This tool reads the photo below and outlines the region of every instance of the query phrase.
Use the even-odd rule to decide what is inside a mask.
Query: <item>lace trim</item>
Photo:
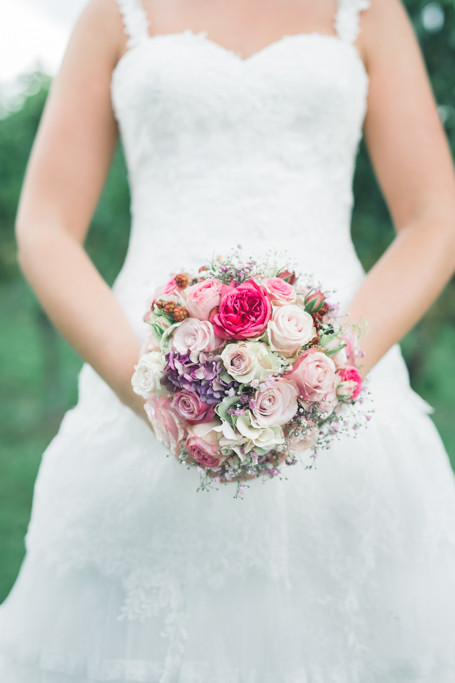
[[[127,598],[118,617],[118,621],[139,619],[143,621],[153,616],[157,616],[160,610],[166,609],[167,611],[161,636],[167,639],[169,643],[167,650],[163,669],[159,678],[159,683],[171,683],[180,668],[185,650],[185,642],[187,638],[186,622],[187,620],[185,603],[182,587],[179,581],[164,577],[160,577],[139,569],[129,576],[124,582]],[[139,680],[149,680],[144,678]]]
[[[361,11],[367,10],[370,6],[370,0],[338,0],[338,7],[334,22],[334,26],[338,36],[343,41],[349,43],[354,43],[360,32],[359,17]]]
[[[132,48],[147,40],[149,36],[149,22],[148,17],[142,5],[141,0],[116,0],[118,6],[123,20],[125,34],[129,36],[127,47]]]
[[[424,679],[444,683],[452,683],[455,654],[452,648],[431,651],[416,658],[402,659],[380,662],[351,662],[342,668],[328,664],[310,665],[304,670],[283,670],[278,677],[273,673],[258,669],[242,671],[221,664],[216,670],[201,661],[186,662],[173,672],[171,679],[163,678],[162,667],[159,663],[134,660],[115,660],[69,657],[67,653],[54,652],[46,654],[37,652],[18,652],[6,656],[0,653],[0,675],[5,683],[13,681],[31,683],[39,680],[60,683],[71,680],[75,683],[88,683],[92,681],[111,681],[129,683],[160,683],[165,680],[174,683],[242,683],[248,681],[254,683],[301,683],[305,681],[327,681],[339,683],[352,683],[353,681],[399,683],[406,681],[417,683]]]

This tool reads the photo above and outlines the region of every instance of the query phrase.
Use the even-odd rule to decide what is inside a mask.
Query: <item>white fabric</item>
[[[455,617],[455,485],[447,456],[422,400],[411,391],[399,347],[394,347],[370,374],[376,412],[368,430],[342,440],[320,456],[315,471],[293,466],[284,481],[252,482],[244,501],[235,501],[229,485],[209,494],[196,492],[199,475],[180,466],[87,365],[81,371],[79,404],[64,417],[60,431],[45,453],[36,486],[25,561],[13,591],[0,611],[0,680],[10,683],[86,683],[93,681],[168,683],[445,683],[453,680]],[[366,106],[368,76],[355,48],[349,40],[316,34],[286,37],[245,60],[200,35],[188,31],[141,40],[119,61],[112,78],[112,96],[124,143],[132,193],[132,230],[128,256],[113,290],[140,338],[145,332],[141,318],[148,298],[174,267],[194,266],[240,242],[247,253],[284,247],[328,287],[337,289],[344,308],[365,277],[350,238],[353,169]]]

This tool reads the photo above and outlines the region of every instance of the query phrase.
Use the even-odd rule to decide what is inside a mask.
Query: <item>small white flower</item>
[[[160,352],[155,351],[145,354],[141,357],[137,366],[135,366],[135,372],[132,378],[132,384],[134,392],[146,399],[160,396],[162,388],[160,382],[164,365],[163,358]]]

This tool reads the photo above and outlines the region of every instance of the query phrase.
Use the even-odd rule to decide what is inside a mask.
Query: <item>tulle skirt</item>
[[[398,347],[394,347],[372,372],[370,385],[375,411],[369,427],[352,438],[342,437],[331,449],[320,454],[313,469],[305,469],[305,462],[286,470],[286,479],[252,483],[243,500],[234,500],[231,485],[209,493],[196,492],[199,474],[178,464],[155,439],[149,429],[121,403],[87,365],[81,373],[79,405],[65,416],[59,433],[45,453],[36,484],[32,517],[26,540],[27,552],[18,580],[0,611],[0,680],[5,683],[87,683],[91,681],[166,683],[392,683],[400,681],[444,683],[455,680],[455,484],[448,458],[424,402],[411,390]]]

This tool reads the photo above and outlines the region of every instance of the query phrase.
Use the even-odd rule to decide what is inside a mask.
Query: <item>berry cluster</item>
[[[181,322],[189,317],[189,313],[184,307],[177,304],[173,301],[165,301],[161,299],[155,302],[155,306],[163,310],[165,314],[172,317],[175,322]]]

